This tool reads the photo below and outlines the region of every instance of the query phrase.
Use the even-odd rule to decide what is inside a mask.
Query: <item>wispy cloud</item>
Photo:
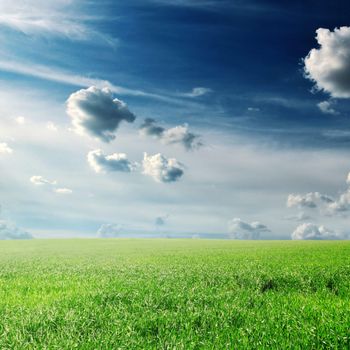
[[[0,26],[9,28],[13,30],[27,35],[40,36],[50,36],[63,37],[72,40],[86,40],[98,38],[105,42],[114,46],[118,43],[118,40],[98,31],[91,26],[91,22],[98,20],[98,18],[84,13],[83,4],[81,1],[62,0],[53,1],[33,0],[16,1],[2,0],[0,3]]]
[[[31,62],[17,62],[4,60],[0,60],[0,70],[37,78],[49,81],[52,81],[72,86],[85,87],[95,86],[99,88],[106,88],[115,93],[121,95],[136,96],[154,99],[169,103],[178,104],[187,104],[189,103],[170,95],[158,94],[147,92],[141,90],[128,88],[116,85],[106,80],[88,77],[54,67],[50,67],[43,65],[32,64]]]

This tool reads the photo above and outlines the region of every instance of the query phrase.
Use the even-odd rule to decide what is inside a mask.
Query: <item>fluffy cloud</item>
[[[346,180],[348,187],[344,192],[340,194],[338,199],[328,205],[327,212],[328,215],[334,215],[339,214],[344,215],[348,212],[350,211],[350,173],[349,173]]]
[[[122,227],[121,225],[113,224],[102,224],[98,231],[97,232],[97,236],[101,238],[113,238],[118,237],[122,229]]]
[[[318,192],[311,192],[304,195],[296,194],[290,194],[287,199],[287,207],[292,208],[290,207],[309,208],[315,208],[317,207],[319,202],[329,203],[333,203],[334,201],[332,198],[326,195],[322,194]]]
[[[228,228],[229,232],[231,238],[236,239],[258,239],[260,238],[260,234],[266,232],[270,232],[270,230],[264,225],[259,222],[255,222],[249,223],[243,221],[239,218],[235,218],[231,220],[230,220],[228,224]]]
[[[317,105],[319,109],[320,109],[322,113],[326,114],[335,115],[340,114],[332,107],[332,103],[329,101],[323,101],[317,104]]]
[[[41,176],[33,176],[30,178],[30,182],[37,186],[48,185],[56,185],[57,183],[57,181],[50,181],[46,179]]]
[[[200,147],[202,144],[199,139],[199,136],[189,131],[187,124],[176,126],[172,128],[166,129],[164,127],[157,125],[155,119],[147,118],[140,127],[140,134],[156,137],[166,144],[180,144],[188,150],[192,150]]]
[[[322,225],[320,226],[310,223],[304,223],[300,225],[299,225],[292,234],[291,236],[293,240],[323,240],[340,239],[345,238],[344,236],[337,233],[327,228]]]
[[[93,86],[86,89],[82,89],[70,95],[67,101],[67,114],[71,117],[74,131],[80,134],[87,134],[96,137],[105,142],[109,142],[116,138],[115,133],[119,125],[122,121],[133,122],[136,118],[134,114],[130,112],[127,106],[124,102],[113,97],[112,92],[107,88],[101,89]]]
[[[304,60],[306,77],[315,83],[315,87],[320,90],[330,93],[331,96],[337,98],[350,98],[350,27],[343,26],[332,31],[322,28],[317,29],[316,39],[320,47],[312,49]]]
[[[144,153],[144,158],[142,163],[143,169],[143,174],[150,176],[156,181],[166,183],[174,182],[180,179],[184,172],[184,166],[174,158],[167,158],[160,153],[153,155],[148,156],[147,153]]]
[[[339,197],[335,202],[330,204],[328,208],[330,214],[344,213],[349,211],[350,209],[350,190],[349,188],[346,192],[342,193]]]
[[[1,240],[20,239],[31,239],[33,238],[31,234],[18,228],[17,226],[4,220],[0,220],[0,238]]]
[[[96,173],[117,172],[115,171],[122,172],[131,172],[135,167],[127,158],[126,154],[122,153],[114,153],[110,155],[106,155],[99,149],[88,152],[87,159],[89,164],[94,170]]]
[[[0,154],[9,154],[13,153],[13,152],[12,148],[9,147],[7,143],[0,143]]]

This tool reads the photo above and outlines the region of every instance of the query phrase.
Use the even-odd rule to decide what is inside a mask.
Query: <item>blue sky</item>
[[[15,2],[4,0],[0,2],[0,112],[0,158],[1,174],[0,183],[3,231],[23,230],[37,237],[65,237],[127,234],[161,232],[167,234],[224,234],[234,238],[347,238],[346,218],[350,205],[349,187],[346,181],[350,166],[348,159],[350,140],[350,64],[350,31],[347,16],[349,6],[346,1],[298,1],[286,4],[276,1],[177,0],[83,1],[62,0],[51,2],[40,0]]]

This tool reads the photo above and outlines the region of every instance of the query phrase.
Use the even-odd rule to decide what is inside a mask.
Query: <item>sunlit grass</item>
[[[350,242],[303,242],[281,241],[249,242],[202,240],[117,240],[44,240],[0,242],[0,349],[244,349],[345,349],[350,347]]]

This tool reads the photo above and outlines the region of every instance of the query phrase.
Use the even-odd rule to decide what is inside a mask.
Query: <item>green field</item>
[[[350,242],[270,241],[166,240],[128,240],[124,239],[92,240],[54,240],[0,241],[0,349],[233,349],[350,349]]]

